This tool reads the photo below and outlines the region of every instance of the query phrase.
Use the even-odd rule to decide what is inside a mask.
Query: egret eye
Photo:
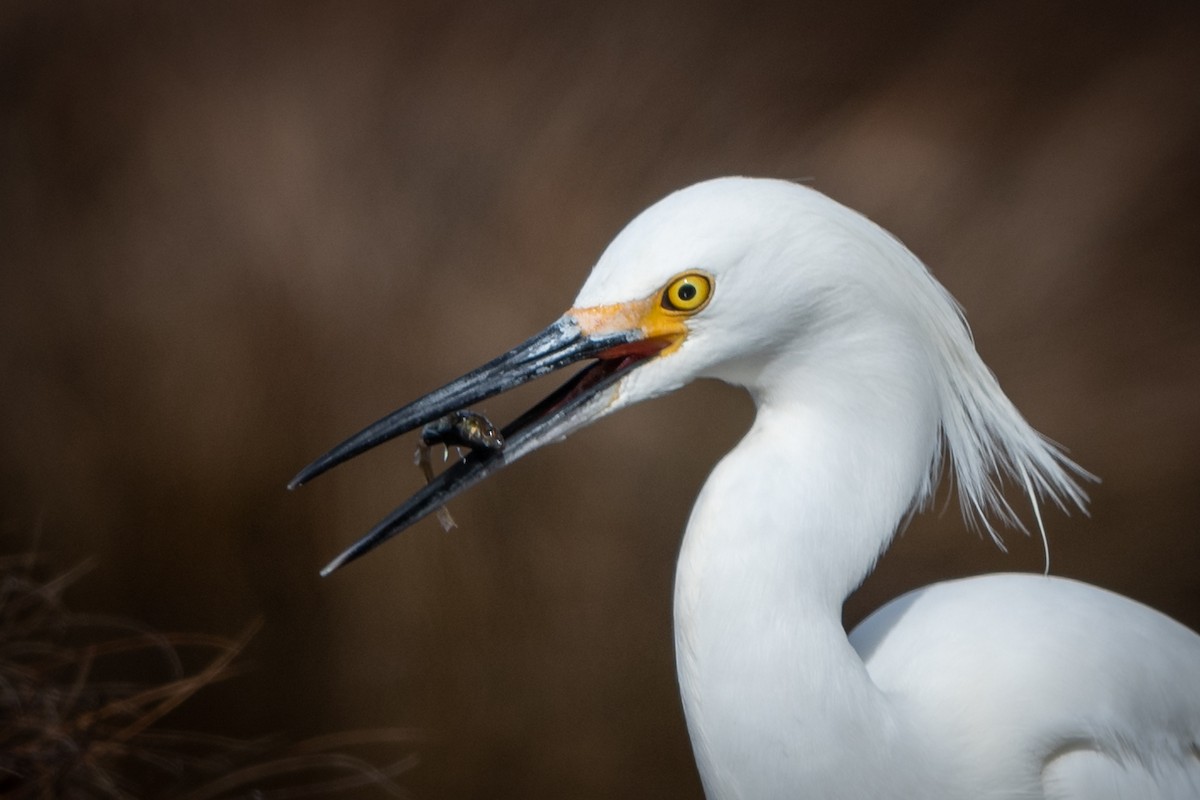
[[[712,280],[707,276],[700,273],[687,273],[676,278],[668,285],[664,291],[661,304],[664,309],[677,312],[692,313],[698,311],[707,303],[712,291]]]

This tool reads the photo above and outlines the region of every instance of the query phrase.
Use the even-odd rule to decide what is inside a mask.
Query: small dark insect
[[[460,410],[445,416],[425,426],[421,432],[422,446],[429,447],[439,444],[450,446],[465,446],[473,449],[501,450],[504,446],[503,436],[484,415],[466,410]]]
[[[416,453],[416,462],[425,475],[427,483],[432,482],[434,475],[430,459],[430,449],[439,443],[445,447],[443,460],[448,459],[449,447],[469,447],[472,451],[481,450],[497,451],[504,448],[504,439],[498,429],[484,415],[466,410],[460,410],[438,419],[422,428],[420,439],[420,444]],[[447,508],[443,505],[436,514],[444,532],[457,527]]]

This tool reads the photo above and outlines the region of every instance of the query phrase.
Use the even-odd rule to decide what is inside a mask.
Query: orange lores
[[[566,314],[575,319],[586,336],[619,331],[640,330],[643,340],[619,346],[602,354],[606,358],[628,354],[669,353],[681,344],[688,331],[683,315],[662,307],[659,302],[659,294],[631,302],[585,308],[572,308]]]

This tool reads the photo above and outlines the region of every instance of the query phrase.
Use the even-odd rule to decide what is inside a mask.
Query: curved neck
[[[857,386],[852,379],[825,381],[803,393],[795,391],[807,376],[783,377],[779,385],[756,387],[759,414],[747,436],[715,469],[700,495],[689,522],[677,569],[675,602],[677,662],[687,720],[708,797],[792,797],[798,789],[810,787],[823,797],[881,796],[896,789],[894,768],[872,771],[864,762],[876,756],[882,764],[905,763],[897,751],[915,746],[850,645],[841,624],[842,602],[870,571],[922,486],[937,443],[937,422],[921,386],[909,373],[898,386]],[[852,368],[846,375],[879,374]]]

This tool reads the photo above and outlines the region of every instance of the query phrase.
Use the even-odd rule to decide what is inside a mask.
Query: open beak
[[[299,472],[289,484],[291,490],[332,468],[388,440],[556,370],[587,359],[597,359],[543,400],[501,430],[505,446],[497,449],[475,448],[432,480],[321,571],[323,577],[363,555],[448,502],[452,498],[498,470],[547,443],[558,440],[604,415],[617,396],[616,383],[633,369],[683,338],[682,326],[643,325],[643,303],[573,310],[538,334],[499,357],[381,419],[330,450]]]

